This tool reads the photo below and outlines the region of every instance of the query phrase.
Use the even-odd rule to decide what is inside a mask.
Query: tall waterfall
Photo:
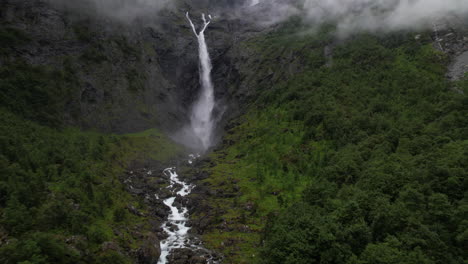
[[[202,14],[203,26],[198,34],[195,26],[190,18],[189,14],[187,11],[186,16],[198,41],[199,47],[199,58],[200,78],[201,90],[199,95],[193,106],[190,118],[191,123],[191,127],[195,136],[198,138],[201,144],[201,149],[206,150],[212,145],[214,125],[213,115],[213,110],[215,106],[214,87],[211,78],[211,74],[212,66],[204,33],[211,21],[211,15],[208,16],[209,20],[206,19],[205,14]]]

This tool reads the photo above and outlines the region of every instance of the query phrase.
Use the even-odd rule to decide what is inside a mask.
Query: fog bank
[[[338,34],[344,36],[357,32],[364,31],[372,32],[401,30],[404,29],[419,29],[430,28],[435,23],[442,18],[454,18],[468,21],[468,0],[252,0],[250,3],[251,11],[258,10],[260,23],[267,22],[279,22],[293,15],[300,15],[313,26],[323,23],[336,23]]]
[[[81,12],[118,20],[122,22],[127,22],[131,23],[137,19],[156,17],[159,11],[173,7],[175,1],[167,0],[81,0],[77,1],[63,0],[46,0],[50,3],[60,8]]]

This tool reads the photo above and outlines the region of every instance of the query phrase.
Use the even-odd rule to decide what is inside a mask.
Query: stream
[[[191,228],[187,226],[188,216],[188,209],[185,207],[177,208],[174,204],[177,195],[184,197],[190,193],[194,186],[179,180],[176,168],[166,168],[163,173],[170,178],[170,185],[167,187],[171,189],[174,196],[168,198],[164,200],[164,204],[168,206],[171,210],[171,212],[166,222],[162,225],[163,230],[170,236],[161,242],[161,255],[158,264],[163,264],[167,263],[167,258],[170,252],[175,248],[183,248],[189,246],[188,232]],[[178,192],[177,190],[176,185],[182,186]]]
[[[167,219],[161,226],[163,230],[167,233],[168,237],[160,242],[161,254],[157,264],[164,264],[169,263],[170,255],[175,253],[174,251],[178,249],[188,249],[194,252],[194,255],[198,255],[202,258],[204,263],[214,264],[218,263],[213,257],[210,251],[201,246],[201,241],[195,236],[189,233],[190,229],[191,229],[188,208],[183,204],[176,201],[178,197],[184,197],[190,194],[195,185],[187,183],[179,179],[179,176],[175,167],[172,167],[164,169],[163,174],[170,178],[170,184],[165,188],[168,188],[172,194],[169,198],[164,199],[163,203],[171,209]],[[191,165],[200,155],[189,155],[188,164]],[[159,198],[156,194],[155,198]]]
[[[168,236],[166,239],[160,242],[161,254],[157,264],[165,264],[169,262],[178,255],[177,250],[189,249],[197,256],[195,262],[191,261],[190,263],[217,263],[211,253],[201,246],[199,239],[189,234],[190,228],[188,208],[180,202],[181,198],[189,195],[195,186],[179,179],[179,176],[175,167],[168,167],[162,173],[171,180],[168,188],[172,195],[162,202],[171,209],[167,221],[162,224],[162,228]],[[211,15],[206,16],[202,14],[203,25],[198,32],[187,11],[186,17],[198,41],[200,81],[201,89],[199,94],[191,109],[189,136],[192,140],[187,145],[204,152],[212,146],[213,142],[213,133],[216,121],[213,118],[213,110],[215,106],[214,86],[211,77],[212,66],[204,33],[210,24],[212,17]],[[193,163],[199,156],[191,154],[188,160],[189,165]]]

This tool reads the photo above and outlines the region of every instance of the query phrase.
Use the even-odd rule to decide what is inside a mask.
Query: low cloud
[[[80,0],[76,1],[64,0],[46,0],[57,6],[71,10],[84,12],[104,17],[118,20],[122,22],[132,22],[138,19],[156,17],[159,11],[173,7],[173,0],[98,0]]]
[[[386,31],[406,29],[418,29],[430,27],[434,23],[443,18],[461,16],[468,14],[468,1],[464,0],[306,0],[304,7],[308,19],[315,22],[336,21],[338,26],[338,32],[343,35],[349,34],[356,31]]]
[[[332,22],[337,24],[339,35],[347,35],[361,31],[369,31],[373,32],[398,30],[407,29],[418,29],[429,28],[434,23],[443,18],[459,18],[467,20],[468,14],[468,0],[260,0],[259,5],[256,0],[251,2],[257,4],[256,6],[269,6],[270,10],[270,15],[266,17],[271,20],[287,17],[291,14],[302,14],[313,26],[325,22]],[[291,12],[291,10],[297,10],[297,12]],[[288,9],[284,5],[289,5]]]

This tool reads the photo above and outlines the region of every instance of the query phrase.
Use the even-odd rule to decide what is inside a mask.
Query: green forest
[[[193,186],[195,203],[174,197],[176,202],[190,208],[190,226],[201,240],[196,246],[219,253],[225,264],[468,264],[468,75],[454,82],[447,77],[447,69],[454,55],[437,50],[431,31],[414,32],[405,30],[375,33],[357,33],[341,39],[333,22],[314,27],[296,16],[262,31],[252,29],[244,36],[237,38],[243,24],[236,20],[213,20],[232,24],[207,28],[209,51],[230,59],[213,59],[213,65],[223,69],[214,78],[240,81],[217,89],[215,94],[226,96],[216,104],[238,105],[232,119],[219,121],[222,140],[191,166],[180,169]],[[156,212],[142,198],[146,193],[132,196],[123,180],[133,162],[155,161],[162,166],[186,163],[186,148],[172,140],[175,133],[162,132],[176,123],[190,122],[190,105],[198,80],[186,80],[199,73],[183,73],[182,69],[197,70],[196,52],[183,50],[196,45],[196,39],[181,40],[192,35],[183,15],[161,18],[161,24],[178,23],[170,39],[150,25],[138,32],[124,32],[122,25],[115,26],[123,31],[110,34],[111,28],[95,29],[89,19],[80,27],[82,16],[68,22],[76,29],[63,33],[64,47],[70,54],[53,60],[57,65],[34,63],[35,36],[2,21],[4,14],[0,13],[0,263],[11,264],[87,263],[100,264],[152,263],[137,260],[141,248],[159,257],[162,227],[168,211]],[[159,127],[134,133],[104,131],[80,125],[84,118],[79,104],[94,103],[107,96],[104,106],[87,108],[89,116],[134,104],[141,119],[122,126],[122,130],[138,130],[131,126],[146,127],[154,121]],[[157,183],[149,188],[159,205],[181,184],[172,182],[174,190],[163,189],[169,181],[161,171],[150,180]],[[110,87],[92,89],[89,102],[81,101],[87,78]],[[116,55],[105,65],[109,70],[89,78],[89,72],[99,68],[109,54]],[[232,34],[227,29],[236,31],[228,45],[215,37]],[[120,72],[128,72],[118,83],[108,79]],[[165,66],[186,66],[168,74]],[[92,36],[98,29],[110,36]],[[165,111],[174,101],[183,104]],[[157,95],[159,101],[149,100],[149,95]],[[124,50],[123,60],[115,51]],[[144,45],[150,52],[137,50]],[[153,106],[160,118],[152,115]],[[120,34],[117,41],[107,40]],[[151,94],[147,88],[157,87]]]
[[[468,168],[468,81],[449,82],[445,76],[447,56],[433,48],[428,34],[417,40],[412,33],[402,32],[382,36],[365,34],[354,37],[336,46],[331,66],[326,64],[322,46],[330,43],[331,35],[328,27],[311,36],[301,36],[295,20],[262,39],[256,39],[247,44],[258,48],[265,58],[259,72],[273,66],[277,55],[293,53],[305,59],[304,70],[271,86],[259,84],[258,97],[251,105],[247,114],[234,122],[239,124],[229,131],[223,148],[211,155],[217,166],[207,169],[213,177],[205,180],[221,192],[232,192],[233,184],[226,184],[226,178],[240,187],[241,196],[229,199],[223,198],[211,199],[210,204],[222,213],[217,221],[231,224],[229,231],[211,230],[203,236],[209,244],[227,255],[230,263],[276,263],[280,264],[319,263],[435,263],[465,263],[467,258],[468,234],[468,201],[466,196]]]
[[[52,74],[47,68],[29,66],[22,63],[15,65],[8,65],[0,68],[0,210],[0,262],[5,264],[86,263],[132,263],[131,259],[119,252],[115,247],[134,249],[139,247],[143,242],[135,235],[134,229],[144,235],[150,228],[147,218],[130,213],[128,209],[131,206],[143,212],[148,209],[139,199],[130,195],[119,177],[124,173],[130,161],[150,157],[163,161],[176,154],[179,148],[174,146],[159,132],[153,129],[144,133],[121,135],[112,135],[95,132],[86,132],[64,125],[62,111],[65,98],[64,87],[74,87],[67,84],[66,76],[59,73]]]

